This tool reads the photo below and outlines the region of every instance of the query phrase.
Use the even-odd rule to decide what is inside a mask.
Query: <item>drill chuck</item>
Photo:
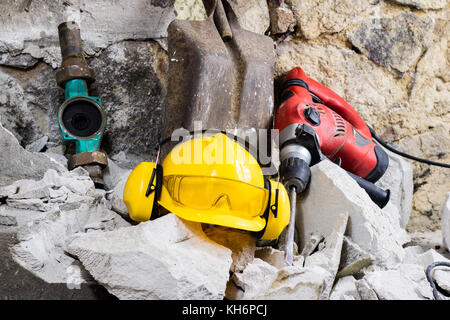
[[[295,157],[289,157],[289,158],[282,160],[280,167],[280,175],[283,183],[288,191],[294,187],[297,194],[303,192],[306,188],[309,182],[310,178],[310,171],[309,164],[302,159]]]

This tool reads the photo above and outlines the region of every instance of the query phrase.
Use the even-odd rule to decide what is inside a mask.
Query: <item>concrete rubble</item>
[[[393,199],[385,209],[381,209],[371,202],[367,194],[341,168],[329,161],[323,161],[312,167],[311,181],[307,191],[297,202],[297,240],[293,266],[286,265],[284,254],[274,242],[259,242],[251,232],[185,221],[170,213],[154,220],[138,224],[130,224],[126,207],[123,202],[123,191],[130,169],[119,166],[120,161],[109,159],[109,165],[104,174],[105,190],[96,189],[86,170],[79,168],[69,171],[46,155],[46,148],[36,147],[42,152],[31,152],[24,149],[6,129],[0,128],[9,148],[14,148],[13,157],[2,158],[3,163],[20,163],[25,156],[49,164],[45,171],[26,172],[15,181],[5,180],[0,189],[0,235],[5,235],[2,245],[8,246],[8,257],[20,272],[29,272],[33,284],[38,280],[51,285],[68,286],[62,292],[75,288],[86,298],[113,297],[121,299],[225,299],[234,300],[275,299],[318,300],[433,299],[431,288],[425,276],[426,266],[437,261],[449,261],[446,256],[430,248],[413,243],[401,224],[401,208],[407,207],[404,185],[409,183],[407,165],[403,187],[395,189],[399,173],[379,184],[392,187]],[[440,267],[432,273],[436,282],[443,291],[450,289],[450,271]],[[393,161],[389,172],[403,172],[397,162]],[[107,291],[93,294],[93,288],[102,288]]]
[[[355,243],[348,237],[344,237],[340,259],[339,271],[337,275],[338,278],[345,277],[356,274],[362,269],[372,264],[373,260],[370,254],[363,250]]]
[[[404,256],[402,245],[409,241],[406,231],[400,227],[399,223],[392,220],[387,213],[372,202],[366,192],[358,186],[356,182],[342,169],[330,161],[325,160],[311,168],[311,174],[312,178],[308,189],[302,197],[298,199],[296,225],[299,235],[300,247],[304,246],[310,234],[317,234],[325,236],[331,233],[338,212],[348,212],[349,218],[346,235],[350,236],[353,241],[374,257],[375,262],[381,265],[388,266],[401,262]]]
[[[229,275],[229,270],[232,262],[231,250],[220,245],[208,239],[203,232],[200,224],[181,220],[172,213],[153,221],[142,223],[138,225],[107,232],[95,232],[83,235],[72,241],[68,248],[68,252],[78,257],[88,271],[111,293],[121,299],[210,299],[214,300],[223,298]]]
[[[337,165],[326,160],[312,167],[311,182],[306,192],[297,198],[296,240],[293,266],[286,265],[284,254],[276,242],[261,242],[250,232],[185,221],[170,213],[154,220],[138,224],[130,220],[123,199],[124,186],[131,171],[140,161],[152,161],[161,131],[167,92],[168,57],[167,27],[173,19],[201,20],[206,18],[201,0],[149,1],[136,0],[72,1],[57,2],[33,0],[25,11],[25,2],[4,0],[0,4],[0,67],[0,299],[186,299],[231,300],[273,299],[306,300],[434,300],[425,272],[429,264],[440,261],[450,262],[450,182],[448,170],[413,163],[388,151],[390,164],[386,174],[375,184],[391,191],[391,200],[384,209],[378,208],[363,190]],[[287,71],[298,65],[311,77],[331,88],[348,101],[385,141],[395,141],[401,151],[442,162],[449,162],[449,77],[447,60],[450,29],[447,0],[338,1],[294,0],[229,0],[243,29],[271,36],[275,45],[275,89]],[[102,144],[109,157],[109,165],[104,174],[105,190],[97,189],[84,168],[67,171],[67,157],[72,151],[63,144],[56,117],[64,95],[54,80],[54,72],[61,62],[57,25],[66,20],[74,20],[80,25],[86,59],[97,75],[91,91],[101,97],[108,115],[108,127]],[[443,300],[450,297],[450,268],[438,267],[431,273]],[[428,233],[415,232],[423,226]]]

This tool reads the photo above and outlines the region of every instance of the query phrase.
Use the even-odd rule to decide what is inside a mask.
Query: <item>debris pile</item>
[[[428,265],[436,261],[450,261],[435,250],[415,245],[402,226],[398,207],[407,196],[395,193],[392,198],[401,201],[380,209],[345,171],[330,161],[323,161],[311,168],[311,180],[309,188],[297,201],[296,237],[297,247],[292,266],[286,265],[284,251],[280,250],[276,241],[260,241],[251,232],[183,220],[171,213],[153,220],[133,225],[126,221],[127,217],[126,207],[121,204],[123,186],[130,172],[111,161],[105,176],[105,183],[110,191],[96,189],[86,170],[79,168],[70,171],[53,169],[57,164],[42,153],[30,153],[30,157],[44,157],[49,168],[45,172],[11,182],[3,182],[0,188],[0,224],[2,233],[16,233],[17,241],[10,249],[13,260],[36,277],[48,283],[66,284],[71,281],[71,267],[80,269],[78,283],[96,283],[107,289],[109,293],[120,299],[330,299],[336,300],[383,299],[433,299],[433,293],[424,273]],[[450,295],[450,271],[436,269],[433,275],[437,285]],[[406,184],[411,183],[410,174],[392,160],[396,180],[383,182],[397,184],[399,177]],[[17,144],[17,150],[8,157],[9,162],[19,163],[24,149]],[[0,133],[7,137],[9,132],[1,126]],[[448,208],[444,206],[443,215],[447,214]],[[407,186],[398,191],[405,192]],[[12,146],[15,138],[11,136]]]
[[[434,267],[436,262],[450,263],[450,207],[449,172],[442,169],[431,170],[422,164],[413,164],[376,144],[374,131],[354,125],[359,118],[401,151],[449,163],[448,80],[448,8],[446,0],[343,1],[225,0],[126,1],[106,0],[102,3],[78,1],[51,4],[43,0],[28,1],[25,7],[11,0],[4,0],[0,7],[5,13],[0,26],[0,296],[10,299],[176,299],[217,300],[282,299],[335,300],[450,299],[450,267]],[[258,128],[275,128],[283,138],[270,154],[270,170],[278,168],[278,185],[273,172],[254,170],[235,162],[236,172],[221,175],[217,167],[210,170],[211,185],[188,177],[205,177],[204,168],[181,167],[171,171],[157,162],[165,156],[160,144],[179,127],[193,130],[198,119],[205,128],[253,132]],[[144,161],[147,165],[128,190],[131,170]],[[300,65],[306,69],[287,77],[282,85],[280,79]],[[360,176],[375,184],[362,190]],[[216,208],[220,220],[208,219]],[[413,231],[438,230],[428,235]],[[324,152],[329,142],[334,149]],[[364,147],[371,146],[370,158]],[[206,150],[212,143],[201,143]]]

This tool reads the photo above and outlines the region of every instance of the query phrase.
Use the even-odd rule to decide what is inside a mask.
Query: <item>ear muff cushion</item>
[[[155,195],[153,203],[151,215],[149,220],[153,220],[157,218],[159,216],[158,213],[158,202],[160,198],[162,188],[163,176],[163,167],[159,164],[156,165],[156,170]]]
[[[271,196],[271,185],[269,179],[265,178],[267,179],[264,179],[264,186],[269,192],[269,196],[267,206],[263,215],[263,219],[264,218],[266,222],[264,228],[261,230],[257,232],[255,232],[255,235],[258,239],[262,237],[264,234],[266,230],[267,226],[267,224],[270,212]]]

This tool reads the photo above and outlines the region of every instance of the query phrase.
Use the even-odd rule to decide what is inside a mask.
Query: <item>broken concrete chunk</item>
[[[361,300],[358,290],[356,286],[356,279],[352,276],[346,276],[339,279],[334,286],[331,292],[330,296],[330,300]]]
[[[325,286],[320,299],[328,299],[334,282],[335,277],[339,267],[342,247],[344,237],[344,233],[346,229],[348,220],[348,213],[343,213],[338,216],[337,220],[335,220],[335,225],[331,234],[325,237],[323,244],[323,248],[317,252],[305,258],[305,267],[315,268],[316,267],[320,267],[328,271],[330,276],[325,280]]]
[[[372,264],[373,260],[371,256],[367,252],[362,249],[348,237],[344,237],[341,256],[340,260],[339,271],[336,278],[346,277],[355,274],[364,268]]]
[[[256,246],[256,237],[249,232],[236,229],[217,226],[210,226],[203,229],[207,237],[232,251],[232,259],[233,261],[230,270],[232,272],[239,272],[244,270],[248,263],[254,259]]]
[[[130,225],[113,212],[108,210],[102,203],[98,203],[94,197],[89,199],[85,199],[74,208],[70,210],[65,210],[54,208],[50,211],[38,213],[39,212],[28,210],[19,210],[8,207],[5,210],[6,214],[10,213],[17,217],[18,226],[17,237],[19,241],[12,249],[12,254],[15,261],[38,277],[49,283],[66,283],[67,279],[70,275],[67,271],[74,261],[72,257],[65,255],[66,243],[71,237],[78,233],[81,233],[96,229],[101,230],[111,230]]]
[[[232,279],[230,279],[227,283],[225,294],[225,298],[229,300],[239,300],[243,299],[244,291],[234,283]]]
[[[20,146],[19,143],[12,133],[5,129],[0,122],[0,186],[8,185],[17,180],[22,179],[40,179],[48,169],[52,169],[58,172],[64,172],[68,170],[57,162],[49,158],[42,153],[35,153],[29,152]]]
[[[261,247],[256,249],[255,254],[255,258],[258,258],[262,260],[279,269],[283,268],[283,267],[287,266],[285,258],[285,252],[273,248],[273,247],[268,246],[266,247]]]
[[[377,295],[376,293],[367,282],[364,278],[363,279],[357,280],[355,284],[359,294],[361,298],[361,300],[379,300]]]
[[[242,299],[275,299],[298,300],[316,300],[321,298],[325,285],[326,279],[330,278],[330,273],[321,267],[305,268],[299,264],[295,263],[291,266],[284,267],[280,270],[259,258],[255,258],[252,263],[248,264],[245,270],[241,273],[234,273],[232,277],[234,284],[242,290],[240,297]]]
[[[6,200],[7,205],[12,208],[31,210],[43,211],[44,212],[51,210],[54,206],[53,205],[48,203],[46,198],[45,202],[43,199],[14,199],[10,198]]]
[[[319,235],[311,234],[308,241],[306,243],[303,248],[302,253],[301,251],[301,256],[305,257],[305,258],[313,253],[319,244],[325,238],[321,235]]]
[[[372,289],[373,289],[380,300],[421,300],[425,298],[418,292],[416,284],[401,272],[396,270],[387,270],[385,271],[377,271],[365,274],[364,279]]]
[[[412,208],[413,190],[413,168],[411,163],[407,161],[402,157],[383,148],[389,157],[389,166],[384,174],[376,183],[376,185],[384,189],[390,189],[390,200],[388,204],[392,204],[396,206],[398,210],[401,228],[405,228],[408,223]]]
[[[278,269],[266,262],[258,258],[255,258],[252,263],[248,264],[244,271],[239,273],[233,273],[232,279],[236,286],[242,289],[243,291],[242,299],[254,299],[262,295],[269,289],[273,282],[277,279],[278,275]]]
[[[403,263],[398,265],[395,269],[407,278],[412,281],[415,287],[416,293],[420,295],[424,299],[433,299],[432,289],[426,277],[425,270],[420,265]]]
[[[441,222],[442,236],[443,240],[442,241],[443,246],[450,252],[450,192],[446,194],[446,199],[442,207],[441,212],[441,218],[442,224]]]
[[[444,290],[450,295],[450,268],[448,267],[436,267],[434,272],[433,273],[433,277],[438,286]]]
[[[127,179],[121,179],[117,184],[112,191],[112,192],[107,195],[107,197],[110,201],[111,203],[112,209],[123,217],[129,218],[128,217],[128,209],[123,200],[123,194]]]
[[[340,213],[348,212],[349,218],[346,234],[364,250],[373,256],[375,262],[385,266],[398,264],[405,255],[402,246],[406,239],[405,236],[406,232],[399,225],[394,224],[378,206],[373,203],[365,191],[340,167],[328,160],[324,160],[312,167],[310,184],[303,196],[298,198],[297,207],[296,227],[299,235],[299,244],[302,249],[311,234],[326,236],[332,233],[333,228]]]
[[[450,263],[450,260],[446,258],[445,257],[434,250],[430,249],[422,253],[414,254],[407,254],[405,258],[404,263],[408,263],[415,264],[422,266],[424,270],[430,265],[435,262],[441,261],[448,262]]]
[[[109,292],[121,299],[223,299],[229,275],[229,270],[232,262],[231,251],[207,238],[201,228],[200,224],[182,220],[173,214],[168,214],[157,219],[129,227],[107,232],[94,232],[82,235],[71,242],[68,248],[68,252],[78,257],[84,266],[96,280],[105,286]]]
[[[125,179],[126,180],[130,174],[132,170],[128,169],[125,169],[116,164],[116,162],[108,158],[108,166],[104,169],[103,174],[103,179],[107,190],[111,190],[115,188],[116,185],[120,182]]]
[[[25,149],[30,152],[39,152],[43,150],[46,146],[49,139],[49,138],[50,137],[46,136],[41,137],[41,138],[26,146]]]
[[[322,298],[327,279],[329,279],[330,275],[328,271],[320,267],[310,268],[300,268],[296,266],[290,266],[279,270],[277,279],[274,282],[264,295],[257,297],[256,299],[305,300],[317,300]]]

